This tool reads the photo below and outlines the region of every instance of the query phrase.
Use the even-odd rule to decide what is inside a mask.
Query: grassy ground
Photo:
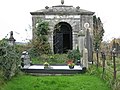
[[[88,70],[87,74],[83,74],[70,76],[36,76],[22,75],[15,77],[10,81],[9,80],[3,87],[3,84],[5,82],[1,82],[2,78],[0,78],[0,86],[2,89],[0,88],[0,90],[111,90],[109,87],[109,86],[113,86],[113,83],[111,82],[114,76],[109,74],[111,73],[106,71],[108,71],[107,68],[108,66],[112,68],[113,67],[112,60],[106,60],[107,66],[106,64],[106,69],[105,78],[109,78],[107,79],[103,79],[105,80],[104,82],[101,78],[102,72],[102,67],[100,70],[96,69],[96,65],[90,68],[90,70]],[[67,59],[66,56],[67,55],[58,55],[48,56],[44,55],[39,58],[33,58],[33,63],[41,64],[45,62],[47,60],[50,64],[55,63],[65,63]],[[120,77],[120,63],[119,58],[116,59],[117,73],[117,81]],[[119,90],[120,83],[116,83],[118,84],[115,84],[118,88],[114,90]],[[114,69],[110,70],[112,74],[113,70]],[[115,89],[115,86],[114,87]]]
[[[48,55],[44,55],[46,54],[39,56],[41,57],[36,57],[32,58],[32,63],[35,64],[42,64],[47,61],[49,64],[56,64],[61,63],[65,64],[68,59],[67,56],[67,54],[60,54]]]
[[[110,87],[114,90],[120,90],[120,58],[118,57],[115,58],[116,66],[116,80],[114,80],[113,76],[114,78],[114,71],[113,58],[109,57],[111,56],[106,56],[106,60],[105,63],[106,61],[105,67],[105,71],[103,79],[107,82],[109,86],[112,86]],[[99,58],[99,68],[103,69],[102,68],[102,64],[103,62],[102,58]],[[99,74],[101,77],[100,73]],[[102,72],[101,73],[102,75]]]
[[[65,76],[35,76],[23,75],[13,78],[11,81],[7,82],[7,83],[2,90],[110,90],[107,85],[106,85],[104,81],[103,81],[99,78],[95,76],[89,75],[84,74],[84,76],[82,73],[81,75]]]

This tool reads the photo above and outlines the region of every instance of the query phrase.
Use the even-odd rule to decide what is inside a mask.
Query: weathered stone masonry
[[[31,16],[32,14],[32,19],[33,35],[33,39],[35,36],[35,29],[34,29],[37,23],[37,22],[39,19],[44,20],[48,22],[49,22],[49,26],[50,30],[49,34],[48,38],[49,36],[49,42],[52,50],[54,53],[54,49],[53,40],[54,42],[53,34],[55,29],[55,25],[56,25],[61,22],[69,24],[72,28],[72,49],[75,49],[78,44],[79,44],[78,39],[78,35],[81,30],[83,30],[85,33],[85,29],[84,25],[86,22],[90,24],[90,28],[91,30],[90,34],[92,38],[93,36],[92,32],[93,26],[93,16],[94,12],[89,11],[81,9],[79,8],[81,7],[77,7],[62,5],[57,5],[59,6],[54,6],[50,7],[46,6],[45,9],[39,10],[34,12],[30,12]]]

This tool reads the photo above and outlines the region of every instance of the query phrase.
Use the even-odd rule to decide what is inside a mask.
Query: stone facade
[[[33,35],[33,40],[35,36],[35,28],[38,21],[39,20],[41,19],[42,20],[49,22],[49,26],[50,30],[49,35],[49,41],[51,48],[53,51],[54,52],[53,48],[54,50],[53,40],[54,42],[53,38],[54,40],[53,36],[55,28],[56,25],[61,22],[69,24],[72,28],[72,49],[75,49],[77,45],[81,44],[79,42],[79,38],[78,40],[79,35],[78,35],[81,30],[84,30],[82,31],[86,32],[86,30],[84,26],[85,23],[89,23],[90,26],[89,27],[91,30],[90,35],[93,36],[92,29],[93,31],[93,16],[94,12],[89,11],[81,9],[80,8],[79,6],[77,7],[62,5],[57,5],[59,6],[54,6],[50,7],[46,6],[45,9],[39,10],[34,12],[30,12],[31,16],[32,14],[32,19]]]

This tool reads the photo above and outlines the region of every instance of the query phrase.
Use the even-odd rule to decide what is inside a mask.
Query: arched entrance
[[[56,25],[55,26],[54,30],[53,43],[53,47],[55,55],[57,53],[61,53],[59,54],[64,53],[65,53],[69,50],[72,50],[72,29],[71,25],[65,22],[61,22]]]

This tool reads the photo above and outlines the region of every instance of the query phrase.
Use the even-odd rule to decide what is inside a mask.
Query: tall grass
[[[116,70],[117,72],[116,73],[117,77],[116,75],[116,80],[114,80],[114,71],[113,67],[114,69],[113,61],[111,56],[106,56],[106,58],[105,62],[106,62],[105,66],[105,70],[104,77],[102,77],[103,81],[104,79],[108,85],[114,90],[120,90],[120,58],[118,57],[115,58],[116,66]],[[102,64],[103,62],[101,57],[99,54],[99,68],[103,69],[102,68]],[[96,57],[94,52],[94,62],[96,62]],[[100,73],[100,74],[97,75],[101,77],[102,75],[102,70]],[[93,70],[95,70],[94,68]]]

